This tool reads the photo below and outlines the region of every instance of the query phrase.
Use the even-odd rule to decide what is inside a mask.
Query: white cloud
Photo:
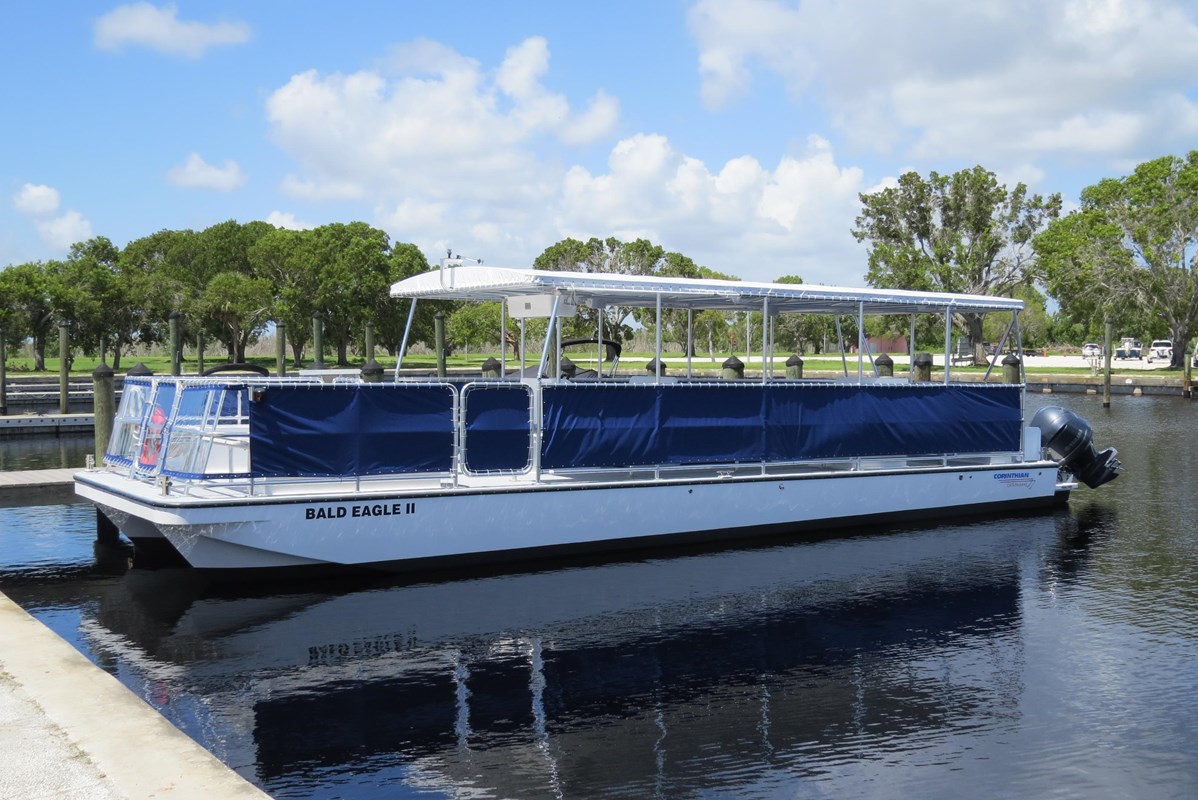
[[[488,74],[478,63],[437,42],[417,41],[394,48],[382,70],[325,75],[313,70],[298,74],[268,97],[266,108],[274,140],[297,160],[306,173],[289,181],[292,192],[303,186],[354,186],[390,205],[420,189],[424,200],[521,203],[521,196],[550,192],[553,182],[534,178],[541,166],[537,154],[545,142],[587,143],[610,133],[618,118],[618,102],[599,91],[581,115],[572,112],[566,96],[548,91],[541,82],[548,69],[549,51],[545,40],[535,36],[509,49],[499,67]]]
[[[267,217],[265,221],[278,228],[282,228],[292,230],[307,230],[314,229],[315,225],[305,222],[299,221],[293,213],[274,210]]]
[[[1112,162],[1132,154],[1147,158],[1190,146],[1198,132],[1198,24],[1192,7],[1177,0],[1069,0],[1053,3],[1011,3],[1006,0],[917,0],[896,4],[873,4],[865,14],[859,4],[815,0],[796,4],[780,0],[698,0],[689,13],[689,27],[698,44],[703,99],[710,108],[726,108],[749,88],[755,69],[781,75],[794,97],[820,100],[834,125],[856,146],[882,152],[897,150],[916,158],[956,160],[1001,168],[1046,157],[1100,157]]]
[[[830,144],[816,136],[803,149],[768,166],[746,154],[713,166],[678,150],[665,135],[641,132],[611,143],[607,167],[596,171],[570,162],[568,145],[602,141],[618,123],[619,100],[597,89],[581,110],[544,86],[549,77],[549,44],[535,36],[511,48],[493,71],[439,43],[421,40],[394,49],[378,70],[326,75],[311,70],[294,76],[268,98],[266,109],[273,139],[296,160],[296,172],[282,182],[291,197],[313,201],[359,197],[374,206],[374,221],[398,240],[414,242],[432,257],[449,249],[493,263],[527,266],[548,245],[566,237],[646,237],[712,268],[750,278],[768,279],[795,272],[812,282],[860,284],[866,255],[849,234],[863,186],[862,171],[837,164]]]
[[[600,90],[589,102],[586,112],[568,121],[563,125],[561,133],[562,140],[568,144],[582,145],[597,141],[608,135],[614,130],[619,117],[619,101]]]
[[[501,91],[515,98],[535,97],[544,94],[540,81],[548,71],[549,54],[548,43],[543,37],[531,37],[520,44],[507,50],[505,58],[496,75],[495,84]]]
[[[47,245],[58,251],[66,251],[73,244],[91,239],[94,235],[91,222],[74,210],[68,210],[64,215],[55,218],[39,220],[34,223],[40,236]]]
[[[769,280],[784,274],[800,274],[809,282],[858,284],[861,280],[863,255],[848,232],[859,206],[858,194],[864,190],[862,170],[837,166],[830,144],[817,136],[810,138],[802,155],[783,157],[771,172],[749,155],[732,159],[715,173],[700,161],[676,151],[664,136],[639,134],[619,142],[610,155],[608,172],[597,176],[576,165],[565,176],[557,224],[563,232],[581,238],[614,235],[625,240],[643,236],[669,249],[679,250],[704,265],[746,278]]]
[[[91,222],[74,209],[69,209],[63,214],[56,216],[60,205],[59,191],[51,186],[25,183],[13,199],[13,205],[16,210],[32,219],[33,224],[43,242],[54,251],[66,252],[72,244],[94,238]]]
[[[236,162],[229,160],[221,167],[210,165],[197,153],[192,152],[183,164],[168,171],[167,178],[171,184],[185,188],[197,188],[221,191],[231,191],[243,185],[246,177]]]
[[[13,202],[14,207],[22,213],[32,215],[45,215],[55,213],[59,206],[60,200],[58,191],[50,186],[25,183],[14,197]]]
[[[360,185],[350,182],[327,182],[319,183],[313,180],[305,180],[292,175],[287,175],[280,184],[280,191],[292,198],[314,202],[319,202],[360,199],[364,193],[363,189]]]
[[[199,58],[211,46],[242,44],[250,40],[250,29],[246,23],[227,21],[208,24],[178,19],[178,10],[173,4],[159,8],[147,1],[120,6],[96,20],[94,28],[94,44],[100,50],[119,51],[127,45],[142,46],[165,54]]]
[[[407,197],[392,209],[384,213],[383,217],[387,226],[393,230],[415,233],[428,228],[439,228],[444,225],[446,214],[449,208],[448,204],[437,202],[427,202]]]

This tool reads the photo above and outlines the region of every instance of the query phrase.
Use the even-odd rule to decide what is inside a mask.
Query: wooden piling
[[[437,311],[434,316],[435,340],[437,371],[437,376],[441,378],[447,377],[446,357],[445,316],[443,311]]]
[[[95,458],[98,462],[102,461],[110,439],[115,415],[114,371],[103,361],[92,371],[93,385]]]
[[[285,377],[286,373],[286,325],[282,321],[276,323],[276,334],[275,338],[276,350],[276,373],[277,377]]]
[[[804,363],[802,358],[796,353],[789,357],[785,363],[786,371],[786,377],[789,379],[803,379],[803,367]]]
[[[4,332],[0,329],[0,416],[6,416],[8,412],[7,406],[6,369],[6,341]]]
[[[933,357],[928,353],[918,353],[913,360],[914,374],[912,379],[916,382],[930,382],[933,363]]]
[[[1013,353],[1009,353],[1002,361],[1003,380],[1006,384],[1019,384],[1021,381],[1021,369],[1022,363],[1019,357]]]
[[[1110,408],[1111,404],[1111,388],[1112,354],[1113,324],[1109,318],[1105,320],[1104,351],[1104,369],[1103,392],[1102,408]]]
[[[170,350],[170,374],[178,377],[181,373],[181,354],[180,321],[181,313],[177,310],[172,310],[168,317],[169,344]]]
[[[384,368],[375,360],[375,340],[373,323],[367,322],[365,326],[365,347],[367,359],[361,370],[362,379],[366,382],[373,383],[382,383]]]
[[[323,322],[323,315],[318,311],[313,314],[313,343],[315,356],[313,366],[316,369],[325,369],[324,357]]]
[[[68,324],[64,321],[59,324],[59,359],[60,363],[59,376],[59,412],[64,415],[69,413],[69,367],[70,353]]]

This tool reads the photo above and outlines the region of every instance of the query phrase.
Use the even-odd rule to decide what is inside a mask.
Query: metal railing
[[[1024,459],[1020,451],[918,453],[906,455],[863,455],[810,459],[735,461],[722,460],[613,466],[542,469],[542,388],[567,387],[588,390],[630,385],[619,381],[596,381],[583,384],[564,380],[507,381],[491,379],[401,381],[400,386],[448,388],[451,393],[452,454],[449,469],[430,472],[317,476],[255,474],[250,457],[251,392],[275,385],[308,386],[317,392],[330,384],[289,378],[254,378],[249,381],[207,378],[160,377],[128,380],[105,461],[108,468],[147,484],[167,478],[175,491],[188,495],[200,487],[243,495],[308,492],[369,491],[403,485],[457,488],[463,480],[506,474],[536,484],[546,476],[595,482],[694,479],[716,480],[810,474],[814,472],[853,472],[1018,463]],[[524,448],[514,443],[512,460],[499,468],[471,466],[470,438],[485,435],[469,426],[470,399],[477,393],[497,389],[521,392],[526,399],[528,419]],[[761,391],[761,383],[753,381],[678,380],[672,387],[702,386]],[[802,381],[802,386],[846,386],[836,381]]]

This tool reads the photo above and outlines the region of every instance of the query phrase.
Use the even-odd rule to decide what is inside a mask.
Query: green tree
[[[166,341],[169,315],[174,310],[183,314],[184,332],[192,334],[202,329],[199,314],[199,299],[204,286],[194,265],[199,254],[198,234],[190,230],[163,230],[128,243],[121,252],[119,267],[125,278],[136,312],[132,335],[135,340],[146,345]]]
[[[229,359],[234,362],[244,362],[247,343],[255,336],[260,333],[269,319],[272,306],[271,286],[265,279],[255,278],[237,271],[230,271],[216,274],[208,283],[202,295],[200,307],[205,317],[215,325],[217,336],[226,346]]]
[[[852,236],[870,246],[867,282],[879,287],[1007,296],[1018,285],[1031,283],[1038,278],[1036,256],[1031,243],[1036,234],[1060,215],[1061,195],[1030,195],[1022,182],[1011,190],[998,183],[995,175],[979,166],[945,176],[932,171],[926,180],[913,171],[900,176],[897,186],[861,196],[862,212],[856,219]],[[968,335],[978,363],[984,360],[982,314],[961,314],[954,320]]]
[[[9,317],[23,323],[23,338],[33,338],[34,371],[45,371],[46,342],[57,323],[54,276],[61,268],[53,263],[32,262],[7,267],[0,273],[7,287]]]
[[[1011,296],[1023,300],[1024,308],[1020,315],[1020,325],[1023,346],[1030,348],[1046,347],[1051,341],[1050,337],[1053,329],[1053,324],[1047,312],[1047,299],[1033,284],[1016,287]],[[987,315],[984,322],[984,330],[985,340],[997,346],[1009,324],[1009,314]],[[1013,347],[1015,343],[1009,338],[1005,347]]]
[[[467,303],[456,309],[449,316],[446,322],[446,329],[449,340],[455,347],[463,346],[468,354],[471,343],[478,346],[498,341],[501,328],[502,303],[496,302],[486,303]]]
[[[1181,157],[1167,156],[1140,164],[1127,177],[1105,179],[1081,192],[1082,209],[1051,225],[1035,242],[1044,262],[1049,290],[1074,320],[1093,319],[1100,314],[1119,317],[1130,305],[1166,322],[1174,343],[1172,367],[1185,367],[1187,386],[1190,374],[1188,356],[1190,339],[1198,324],[1198,150]],[[1136,317],[1134,313],[1115,320],[1125,325]]]
[[[688,278],[717,277],[716,273],[698,266],[691,258],[676,252],[664,253],[655,274],[659,276]],[[688,338],[687,324],[688,316],[686,311],[681,309],[663,309],[662,316],[663,334],[663,342],[674,342],[685,349]],[[634,319],[647,328],[652,329],[656,323],[656,309],[639,308],[634,310]],[[693,333],[691,337],[692,349],[696,346]]]
[[[20,288],[17,281],[17,274],[9,275],[10,269],[0,270],[0,330],[7,348],[12,348],[28,336],[29,324],[19,299]],[[7,358],[7,352],[0,352],[0,359]]]
[[[312,255],[314,234],[309,231],[297,231],[286,229],[277,229],[264,234],[246,251],[253,273],[271,283],[274,297],[271,314],[275,322],[284,324],[285,337],[292,350],[295,365],[302,364],[304,350],[311,336],[311,323],[316,307],[317,288],[320,280],[319,265]]]
[[[260,334],[270,314],[273,298],[268,296],[264,319],[253,325],[239,328],[239,333],[231,339],[228,311],[222,309],[224,303],[213,303],[212,283],[219,276],[235,273],[249,279],[257,279],[249,254],[252,247],[261,237],[274,230],[274,226],[262,221],[252,221],[244,224],[229,220],[209,227],[182,241],[175,258],[188,270],[183,277],[192,287],[187,297],[194,305],[180,309],[184,313],[185,333],[190,336],[200,329],[209,337],[225,344],[230,358],[240,360],[244,358],[245,347]],[[230,279],[224,277],[216,292],[217,296],[232,284]],[[256,297],[245,302],[255,306],[256,317],[258,302]],[[257,283],[243,282],[248,289]],[[269,292],[274,289],[267,284]]]
[[[119,369],[121,348],[134,342],[140,319],[142,298],[134,291],[133,276],[122,267],[121,252],[105,237],[97,237],[73,245],[61,275],[62,286],[59,291],[60,313],[72,323],[72,339],[86,352],[100,351],[102,357],[111,346],[113,354],[113,366]]]
[[[389,354],[396,355],[401,346],[410,308],[409,302],[400,302],[390,297],[386,290],[371,300],[372,315],[376,328],[376,339]],[[388,286],[406,278],[429,271],[430,266],[425,256],[415,245],[408,243],[394,243],[388,261]],[[432,301],[422,301],[417,304],[417,309],[410,334],[411,342],[423,342],[431,344],[433,339],[434,313],[439,309],[451,314],[454,306],[448,303]]]
[[[534,262],[534,269],[558,271],[642,275],[656,275],[666,256],[664,249],[642,238],[628,244],[610,236],[604,240],[593,238],[584,243],[571,237],[548,247]],[[606,309],[603,330],[605,337],[624,342],[631,340],[633,331],[629,321],[637,310],[631,307],[616,306]],[[562,328],[570,336],[594,336],[598,327],[597,311],[579,307],[577,317]]]
[[[321,226],[311,231],[307,240],[310,248],[307,256],[311,267],[316,270],[317,278],[315,305],[323,314],[328,338],[337,346],[337,364],[346,365],[350,340],[360,340],[364,322],[371,317],[379,298],[386,297],[390,283],[389,276],[390,241],[387,233],[360,221],[346,224],[337,223]]]
[[[778,351],[787,350],[800,354],[810,348],[813,353],[822,352],[824,342],[835,337],[834,319],[826,315],[794,314],[784,314],[776,318],[774,331],[775,345]],[[795,275],[785,275],[776,279],[775,283],[790,284],[803,284],[802,277]]]

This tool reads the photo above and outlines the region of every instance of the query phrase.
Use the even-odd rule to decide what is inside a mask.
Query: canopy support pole
[[[848,377],[847,357],[845,351],[840,314],[838,313],[835,318],[835,322],[838,345],[842,359],[843,372],[845,377]]]
[[[661,383],[660,377],[663,371],[662,350],[662,298],[660,292],[656,294],[656,322],[654,382],[656,385]]]
[[[908,378],[909,382],[914,382],[914,370],[916,327],[916,314],[910,314],[910,332],[908,345],[909,371]]]
[[[598,318],[597,333],[597,362],[596,373],[597,379],[601,379],[603,375],[604,351],[605,350],[603,342],[605,309],[602,307],[596,309]]]
[[[545,375],[550,348],[558,331],[557,320],[557,316],[561,295],[555,295],[546,333],[543,349],[538,368],[538,380]]]
[[[694,347],[693,336],[693,308],[687,308],[687,341],[686,345],[687,353],[687,375],[688,379],[692,377],[692,356]]]
[[[397,362],[394,375],[395,380],[398,381],[403,359],[406,352],[410,331],[412,326],[417,300],[414,296],[411,301],[410,307],[400,348],[397,354]]]
[[[865,343],[864,320],[864,302],[859,302],[858,311],[858,351],[857,355],[858,369],[858,379],[860,382],[863,378],[863,370]],[[870,358],[872,364],[872,354]]]
[[[506,301],[502,300],[500,302],[501,330],[500,343],[500,377],[506,377],[506,333],[507,305]]]
[[[951,362],[951,350],[952,338],[951,334],[952,318],[952,314],[951,307],[945,307],[945,349],[944,382],[946,386],[950,383]]]
[[[764,385],[767,379],[767,371],[768,367],[767,363],[769,348],[769,298],[767,296],[763,298],[762,351],[762,360],[761,381]]]

